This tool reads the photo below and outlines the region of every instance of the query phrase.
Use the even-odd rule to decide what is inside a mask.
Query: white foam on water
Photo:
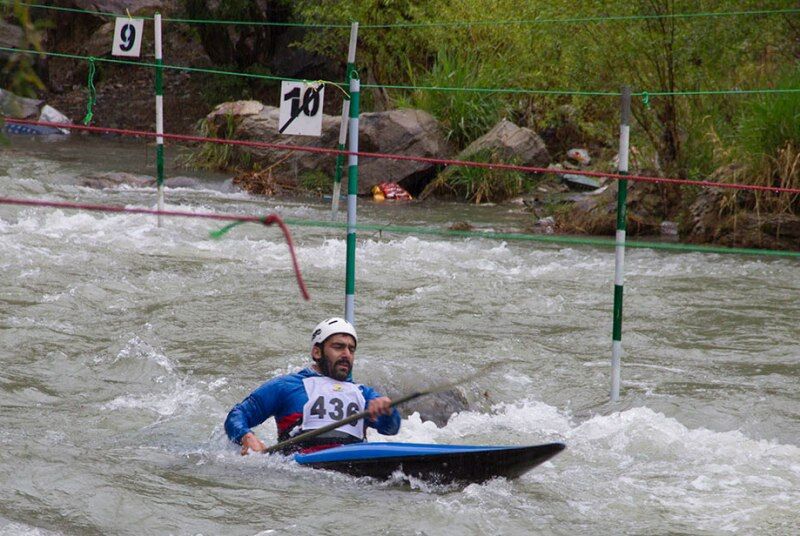
[[[16,522],[10,522],[4,525],[2,519],[0,519],[0,536],[62,536],[63,533],[52,531],[37,527]]]
[[[173,416],[181,410],[190,409],[205,401],[210,401],[214,399],[195,386],[188,385],[186,380],[181,380],[172,388],[166,392],[141,395],[124,395],[117,397],[101,406],[102,411],[115,411],[129,409],[150,411],[164,417]]]
[[[602,525],[613,515],[630,522],[632,513],[622,514],[623,509],[638,508],[644,520],[651,516],[666,518],[672,523],[686,523],[700,530],[731,532],[746,531],[776,520],[791,523],[800,509],[800,447],[750,438],[738,430],[721,432],[700,428],[688,428],[675,419],[646,407],[638,407],[578,422],[569,414],[536,400],[526,400],[516,404],[498,404],[487,413],[469,411],[456,414],[441,428],[430,422],[423,422],[416,412],[404,420],[397,436],[371,435],[371,441],[393,441],[450,444],[500,444],[519,445],[563,441],[568,446],[565,452],[522,477],[518,484],[492,481],[467,487],[462,495],[448,498],[442,503],[446,508],[467,510],[479,506],[483,512],[507,507],[508,493],[517,496],[516,485],[533,486],[544,491],[558,489],[569,498],[570,507],[592,522]]]
[[[131,359],[137,359],[153,363],[163,368],[166,372],[171,373],[175,371],[175,364],[162,352],[154,348],[147,342],[143,340],[138,336],[134,336],[133,338],[129,339],[121,350],[116,355],[114,362],[123,361]]]

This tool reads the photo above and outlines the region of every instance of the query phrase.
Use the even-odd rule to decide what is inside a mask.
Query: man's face
[[[326,360],[330,377],[340,381],[346,380],[352,369],[356,347],[356,342],[352,336],[345,334],[334,334],[327,339],[323,344],[322,353],[318,347],[314,347],[312,351],[312,356],[315,360],[320,358]]]

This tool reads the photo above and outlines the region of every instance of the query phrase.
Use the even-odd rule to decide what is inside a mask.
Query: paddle
[[[289,439],[278,443],[269,447],[263,452],[267,454],[281,450],[287,447],[336,429],[340,427],[357,421],[363,418],[369,417],[369,412],[365,410],[336,422],[319,428],[307,431]],[[485,374],[490,370],[501,364],[508,363],[505,361],[493,363],[481,368],[476,372],[470,375],[449,383],[439,385],[429,389],[412,393],[398,398],[391,402],[390,407],[394,407],[418,398],[424,396],[448,390]]]

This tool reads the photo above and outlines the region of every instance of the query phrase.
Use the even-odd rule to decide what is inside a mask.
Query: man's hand
[[[391,415],[392,411],[391,404],[391,400],[387,397],[380,397],[374,399],[369,402],[367,409],[370,415],[370,419],[373,420],[377,419],[380,415]]]
[[[241,454],[242,456],[247,455],[249,451],[258,452],[265,452],[267,448],[265,444],[254,435],[256,434],[249,432],[241,438],[241,446],[242,444]]]

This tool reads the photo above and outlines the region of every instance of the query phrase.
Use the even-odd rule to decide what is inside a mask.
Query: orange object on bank
[[[383,182],[373,186],[372,191],[373,199],[377,201],[382,201],[386,199],[393,200],[413,200],[412,196],[398,184],[394,182]]]

